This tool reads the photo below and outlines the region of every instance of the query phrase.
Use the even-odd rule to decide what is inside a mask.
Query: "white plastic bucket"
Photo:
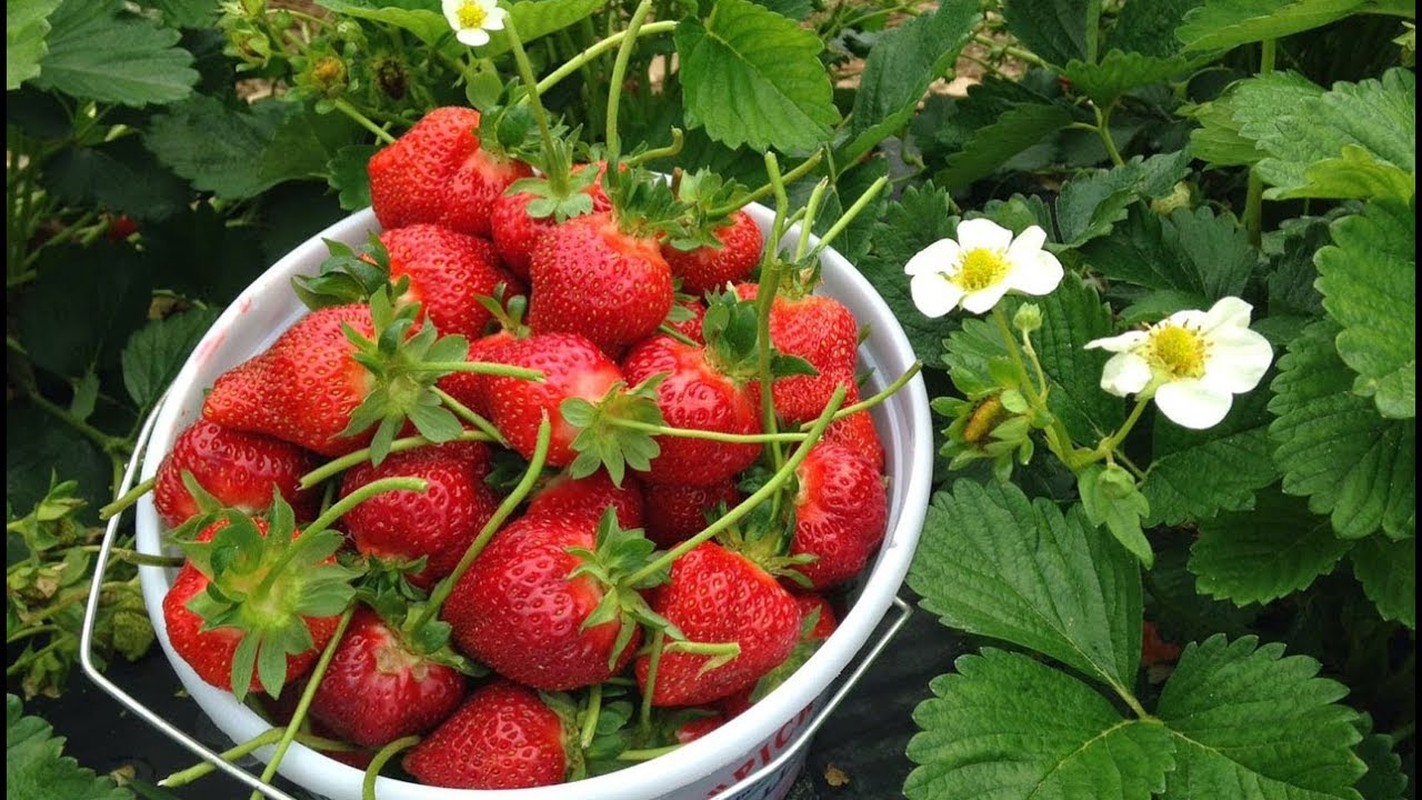
[[[377,782],[377,797],[381,800],[697,800],[736,790],[738,799],[767,800],[784,797],[804,761],[801,738],[829,697],[836,678],[866,643],[895,599],[917,544],[930,493],[933,439],[927,397],[921,376],[916,377],[872,413],[885,448],[890,497],[888,530],[883,544],[840,627],[796,673],[763,700],[718,729],[668,755],[610,774],[568,784],[531,789],[478,791],[435,788],[383,777]],[[301,244],[254,281],[222,314],[195,349],[169,389],[143,454],[142,478],[151,478],[178,435],[198,418],[204,393],[221,373],[268,347],[276,337],[307,312],[290,288],[293,275],[316,273],[327,255],[326,238],[359,246],[378,225],[369,208],[343,219]],[[860,348],[861,367],[873,369],[872,385],[883,386],[908,370],[915,358],[897,318],[870,285],[839,253],[827,248],[823,257],[824,293],[840,299],[873,333]],[[224,733],[239,743],[261,734],[269,725],[230,694],[204,683],[172,650],[162,616],[162,601],[177,571],[146,566],[139,570],[145,601],[159,641],[187,691]],[[314,793],[337,800],[359,800],[363,772],[295,743],[279,765],[282,776]],[[162,553],[161,526],[150,498],[145,497],[136,508],[137,550],[146,553]],[[747,210],[767,230],[773,214],[755,204]],[[270,747],[257,756],[270,758]]]

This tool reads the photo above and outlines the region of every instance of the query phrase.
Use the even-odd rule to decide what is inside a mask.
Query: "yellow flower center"
[[[478,2],[464,2],[459,9],[456,15],[462,28],[480,28],[487,18],[487,13]]]
[[[968,293],[980,291],[999,283],[1007,273],[1010,265],[1003,252],[982,248],[977,248],[964,253],[960,268],[950,279],[954,283]]]
[[[1207,351],[1207,344],[1204,338],[1198,331],[1178,325],[1168,324],[1152,332],[1149,345],[1154,360],[1168,372],[1172,379],[1200,378],[1205,373],[1205,358]]]

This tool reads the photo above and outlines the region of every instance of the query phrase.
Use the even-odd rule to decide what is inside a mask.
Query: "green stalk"
[[[607,104],[607,114],[605,139],[608,165],[615,165],[621,156],[620,141],[618,130],[618,109],[628,64],[634,49],[638,32],[652,8],[652,0],[641,0],[633,13],[618,51],[611,76]],[[616,184],[618,171],[615,166],[609,166],[608,177],[611,183]]]
[[[303,490],[312,488],[337,474],[369,460],[370,456],[370,448],[366,447],[337,458],[302,476],[299,481],[298,488]],[[420,435],[393,440],[388,451],[393,454],[436,444]],[[467,441],[487,442],[492,440],[489,435],[481,431],[465,431],[450,442]]]
[[[677,23],[673,21],[660,21],[645,24],[634,33],[630,29],[613,33],[595,43],[573,57],[543,79],[538,85],[539,94],[545,93],[556,84],[584,67],[595,58],[623,43],[628,37],[635,38],[674,31]]]
[[[394,491],[405,491],[424,492],[428,490],[428,482],[424,479],[412,477],[391,477],[377,480],[362,486],[337,501],[314,521],[304,528],[300,536],[305,537],[330,527],[343,515],[367,500],[379,494]],[[280,570],[274,569],[271,574],[275,575]]]
[[[828,176],[816,184],[812,191],[805,208],[805,222],[801,227],[800,234],[793,261],[797,264],[803,262],[809,251],[809,241],[813,232],[813,221],[816,217],[824,196],[828,190],[830,182]]]
[[[804,441],[807,437],[801,433],[783,433],[737,434],[697,429],[682,428],[646,423],[634,420],[613,418],[607,421],[618,427],[645,432],[652,434],[721,442],[732,444],[759,444],[777,442],[791,443]]]
[[[877,196],[890,182],[888,177],[881,177],[872,184],[841,216],[821,238],[811,253],[811,260],[817,260],[820,256],[830,245]],[[805,224],[810,224],[809,219]]]
[[[1114,106],[1108,107],[1104,112],[1098,107],[1093,106],[1096,122],[1095,128],[1104,145],[1109,158],[1115,166],[1124,166],[1124,161],[1109,131],[1109,122]]]
[[[923,363],[916,361],[898,378],[879,392],[854,404],[841,408],[833,417],[831,422],[839,421],[853,414],[875,407],[903,388],[911,379],[921,371]],[[815,425],[813,421],[802,424],[801,430],[807,431]]]
[[[1153,392],[1148,392],[1137,396],[1136,403],[1128,417],[1114,434],[1102,440],[1092,455],[1092,461],[1104,458],[1111,459],[1114,452],[1129,434],[1141,417],[1144,410],[1153,396]]]
[[[353,603],[344,611],[330,640],[321,655],[310,676],[292,717],[279,740],[274,753],[260,777],[263,782],[270,782],[291,744],[295,739],[302,722],[305,718],[317,688],[334,655],[334,653],[342,639],[357,606]],[[263,794],[260,790],[254,790],[248,800],[262,800]]]
[[[253,738],[236,745],[220,754],[224,761],[231,762],[248,755],[263,747],[278,742],[285,731],[286,727],[273,727]],[[189,784],[216,771],[216,766],[210,762],[202,761],[190,767],[171,774],[157,783],[160,787],[177,788]],[[351,752],[358,749],[347,743],[321,737],[298,731],[296,741],[309,747],[326,751]]]
[[[757,201],[777,191],[774,181],[772,180],[725,206],[713,209],[707,213],[709,217],[725,216],[749,203]],[[777,173],[782,187],[793,183],[813,170],[824,158],[824,150],[818,150],[813,153],[803,162],[781,176]],[[772,155],[768,151],[767,156]]]
[[[397,140],[391,133],[376,124],[347,101],[340,98],[331,100],[333,107],[340,111],[353,121],[373,134],[378,139],[388,145]]]
[[[551,424],[545,415],[539,427],[535,449],[522,478],[513,490],[502,502],[471,543],[451,574],[445,577],[435,588],[417,620],[406,630],[412,635],[435,617],[459,580],[482,551],[487,543],[533,488],[541,474],[551,440]]]
[[[788,195],[779,168],[778,161],[773,152],[767,152],[764,159],[771,186],[777,197],[775,219],[772,224],[771,239],[763,262],[757,299],[757,366],[762,388],[761,397],[762,427],[767,434],[779,432],[773,399],[773,380],[771,372],[772,348],[769,327],[769,317],[780,282],[778,249],[779,243],[784,234],[785,217],[789,207]],[[773,469],[779,470],[784,464],[784,453],[778,443],[772,441],[767,448]]]
[[[91,441],[103,452],[110,455],[118,454],[127,455],[132,454],[132,445],[122,438],[111,436],[75,416],[71,412],[41,396],[37,391],[31,390],[26,393],[29,400],[39,408]]]
[[[847,388],[841,384],[834,392],[821,415],[806,436],[806,442],[799,447],[773,475],[767,483],[703,530],[665,553],[633,574],[626,582],[630,585],[639,584],[657,572],[668,567],[686,553],[735,524],[766,499],[779,492],[812,449],[811,443],[819,439],[842,404]]]
[[[413,372],[469,373],[521,379],[542,383],[544,375],[541,371],[497,363],[483,362],[453,361],[455,362],[421,362],[410,367]]]
[[[499,431],[485,418],[472,410],[442,389],[435,386],[431,389],[445,406],[461,419],[476,428],[491,440],[507,448],[507,442]]]
[[[123,495],[101,508],[99,512],[99,520],[105,521],[120,513],[133,505],[145,494],[153,489],[156,483],[156,476],[136,485]]]
[[[505,30],[520,77],[527,88],[527,99],[540,133],[545,157],[551,160],[555,155],[555,145],[546,112],[541,102],[539,85],[511,14],[505,16]],[[568,187],[567,164],[549,164],[544,176],[554,193],[559,196],[566,194]]]
[[[1260,247],[1262,240],[1262,203],[1263,181],[1256,166],[1251,166],[1249,171],[1244,219],[1251,244],[1256,248]],[[1277,52],[1277,40],[1267,39],[1261,43],[1261,61],[1258,75],[1268,75],[1274,71]]]
[[[651,728],[651,719],[652,701],[658,676],[660,661],[665,649],[665,640],[666,634],[664,628],[657,628],[654,633],[650,652],[648,673],[640,710],[639,726],[643,734],[643,739],[650,735]]]
[[[683,745],[679,744],[675,744],[657,748],[633,750],[626,750],[620,753],[616,756],[616,760],[621,761],[647,761],[670,753],[680,749]]]
[[[376,800],[375,785],[381,771],[387,763],[399,753],[418,744],[422,738],[418,736],[406,736],[393,741],[381,748],[372,759],[365,771],[362,784],[362,800]]]
[[[590,686],[587,709],[579,737],[579,745],[584,750],[590,747],[596,735],[597,725],[600,716],[602,696],[602,683],[597,683]]]

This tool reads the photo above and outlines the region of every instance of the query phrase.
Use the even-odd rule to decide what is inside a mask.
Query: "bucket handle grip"
[[[912,612],[911,605],[896,595],[891,602],[898,610],[898,614],[883,633],[863,656],[825,704],[799,732],[794,740],[772,760],[741,780],[714,796],[719,800],[731,800],[775,773],[807,747],[816,732],[843,701],[906,623]]]

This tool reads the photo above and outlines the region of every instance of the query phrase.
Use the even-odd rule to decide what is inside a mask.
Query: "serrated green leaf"
[[[1373,397],[1382,416],[1396,419],[1415,418],[1416,339],[1415,216],[1406,204],[1380,201],[1367,204],[1360,213],[1337,220],[1330,226],[1334,244],[1321,249],[1314,259],[1320,275],[1316,285],[1323,295],[1323,306],[1343,328],[1335,341],[1341,358],[1359,374],[1352,389],[1358,394]]]
[[[1189,112],[1202,126],[1191,132],[1191,153],[1215,166],[1253,165],[1267,154],[1254,144],[1258,129],[1285,115],[1296,112],[1302,102],[1322,95],[1324,90],[1298,73],[1284,71],[1255,76],[1234,84],[1216,100],[1194,108]],[[1241,134],[1246,127],[1255,133],[1248,137]]]
[[[1181,151],[1151,156],[1146,159],[1134,158],[1123,166],[1087,174],[1068,181],[1062,188],[1056,204],[1059,241],[1070,246],[1078,246],[1089,240],[1109,233],[1115,223],[1126,218],[1128,206],[1137,199],[1151,199],[1169,194],[1177,183],[1189,173],[1190,154]]]
[[[1051,64],[1064,65],[1073,59],[1095,62],[1097,53],[1101,7],[1100,0],[1007,0],[1003,5],[1003,16],[1009,31],[1033,52]]]
[[[1154,458],[1141,489],[1152,505],[1148,525],[1178,525],[1189,520],[1209,519],[1222,511],[1241,511],[1252,507],[1255,493],[1279,479],[1267,430],[1271,420],[1266,411],[1268,393],[1260,388],[1237,398],[1229,413],[1221,423],[1205,431],[1188,430],[1158,417],[1154,433]]]
[[[156,9],[161,13],[163,24],[168,27],[194,29],[206,28],[214,24],[219,10],[219,0],[145,0],[144,6]]]
[[[953,63],[970,36],[978,17],[978,4],[964,0],[940,4],[935,12],[919,16],[886,32],[877,40],[866,58],[851,116],[851,142],[839,151],[844,163],[852,163],[869,151],[880,141],[903,128],[915,111],[931,81],[942,76]]]
[[[1073,116],[1069,110],[1057,104],[1021,104],[1003,113],[991,124],[977,130],[972,138],[960,151],[948,157],[946,168],[938,173],[937,179],[945,182],[950,189],[965,188],[974,181],[986,177],[1009,159],[1073,122]]]
[[[531,0],[509,4],[507,8],[522,42],[526,43],[569,27],[591,16],[607,4],[607,0]],[[499,56],[511,49],[507,35],[502,31],[490,31],[490,43],[477,50],[481,57],[491,58]]]
[[[1262,610],[1257,604],[1241,608],[1230,602],[1217,600],[1202,593],[1197,589],[1198,577],[1187,568],[1190,542],[1184,536],[1165,537],[1158,548],[1156,566],[1145,575],[1146,601],[1146,619],[1156,622],[1159,632],[1166,641],[1181,642],[1200,640],[1219,633],[1234,637],[1245,635],[1250,632]]]
[[[897,200],[889,204],[881,220],[874,227],[870,250],[856,265],[893,311],[906,333],[918,359],[926,364],[938,364],[942,341],[951,323],[924,316],[913,303],[908,276],[904,272],[904,266],[915,253],[940,239],[952,236],[956,228],[952,201],[948,192],[930,183],[907,187]]]
[[[141,16],[128,13],[120,0],[65,0],[49,17],[48,53],[44,57],[34,85],[84,99],[141,107],[150,104],[170,103],[188,97],[200,75],[192,68],[193,56],[177,45],[180,35],[176,30],[160,28]]]
[[[332,189],[337,190],[340,206],[343,210],[352,211],[371,205],[368,165],[370,159],[379,148],[372,145],[348,145],[339,149],[327,164],[328,182]]]
[[[1255,168],[1269,188],[1265,197],[1300,196],[1326,196],[1322,189],[1332,186],[1349,189],[1354,183],[1337,181],[1337,169],[1356,163],[1367,163],[1371,178],[1366,185],[1395,186],[1408,193],[1395,199],[1405,200],[1411,196],[1411,186],[1396,176],[1377,181],[1378,176],[1388,174],[1383,165],[1392,165],[1405,175],[1415,175],[1415,78],[1410,70],[1391,69],[1380,78],[1355,83],[1338,83],[1318,97],[1306,98],[1282,115],[1241,124],[1241,135],[1254,141],[1267,155]],[[1344,153],[1350,144],[1360,152]],[[1310,167],[1314,168],[1314,180],[1309,177]],[[1372,156],[1364,162],[1361,152]]]
[[[168,167],[202,191],[209,191],[223,199],[241,199],[255,196],[272,185],[260,179],[260,170],[252,167],[261,164],[264,154],[286,116],[296,110],[292,104],[276,101],[253,104],[248,112],[234,110],[212,96],[200,95],[171,107],[151,120],[143,143]]]
[[[318,0],[318,5],[342,15],[387,24],[410,32],[431,48],[453,42],[453,30],[436,5],[425,0]]]
[[[1048,400],[1049,409],[1061,419],[1078,442],[1094,442],[1115,430],[1124,419],[1122,401],[1100,390],[1101,371],[1110,356],[1102,350],[1084,350],[1085,344],[1093,339],[1108,336],[1112,333],[1111,313],[1094,289],[1074,276],[1069,276],[1048,296],[1032,299],[1042,310],[1044,326],[1032,336],[1043,368],[1053,383]]]
[[[1242,605],[1253,603],[1264,604],[1307,588],[1319,576],[1329,572],[1353,544],[1335,537],[1327,518],[1311,514],[1303,501],[1273,491],[1260,495],[1253,512],[1226,513],[1199,525],[1199,536],[1193,544],[1189,567],[1198,577],[1198,588],[1202,593]]]
[[[930,506],[920,545],[910,570],[909,585],[923,596],[922,605],[951,627],[1029,647],[1118,687],[1133,685],[1141,648],[1141,595],[1139,571],[1135,559],[1104,532],[1091,525],[1079,507],[1065,515],[1046,499],[1031,502],[1015,485],[982,485],[959,480],[951,493],[938,493]]]
[[[1311,657],[1285,656],[1283,644],[1259,645],[1252,635],[1228,643],[1222,635],[1187,646],[1160,697],[1156,715],[1168,726],[1176,741],[1176,769],[1167,775],[1164,798],[1232,797],[1240,800],[1358,798],[1351,785],[1363,774],[1364,766],[1351,747],[1362,738],[1353,725],[1358,714],[1337,702],[1348,690],[1337,682],[1317,677],[1321,665]]]
[[[1410,200],[1415,190],[1415,175],[1381,159],[1357,145],[1343,145],[1341,156],[1314,162],[1304,168],[1302,185],[1271,190],[1268,196],[1272,199],[1322,198],[1335,199],[1359,199],[1388,198],[1401,201]]]
[[[940,675],[930,684],[935,696],[916,707],[913,719],[922,730],[910,741],[906,754],[919,765],[908,776],[903,791],[910,800],[964,800],[988,797],[1015,798],[1144,798],[1165,788],[1165,774],[1173,767],[1171,734],[1156,721],[1126,720],[1106,698],[1074,678],[1021,654],[986,649],[979,655],[963,656],[956,661],[957,674]]]
[[[1263,247],[1271,262],[1266,281],[1268,292],[1268,307],[1270,317],[1285,315],[1313,318],[1323,316],[1322,296],[1315,287],[1317,271],[1314,263],[1316,252],[1332,242],[1328,217],[1304,217],[1286,221],[1280,225],[1278,233],[1264,239]]]
[[[826,140],[839,115],[832,101],[832,86],[818,56],[823,46],[814,33],[781,16],[746,0],[719,0],[704,24],[695,18],[682,19],[674,34],[682,78],[687,124],[704,128],[711,138],[733,149],[745,145],[762,152],[770,146],[782,151],[809,151]]]
[[[175,377],[194,347],[215,321],[219,313],[219,309],[199,308],[150,322],[130,336],[120,356],[125,387],[140,412],[150,408]]]
[[[80,766],[75,759],[63,754],[65,738],[54,736],[52,726],[40,717],[23,715],[22,703],[16,695],[7,693],[7,741],[6,798],[45,798],[49,800],[125,800],[133,795],[116,786],[108,776],[99,777],[91,770]]]
[[[1390,735],[1373,733],[1372,719],[1366,713],[1359,717],[1358,728],[1364,737],[1355,750],[1367,766],[1367,772],[1354,787],[1364,800],[1403,800],[1409,783],[1407,774],[1403,772],[1401,760],[1394,750],[1397,741]]]
[[[40,74],[40,63],[48,51],[47,38],[51,28],[48,18],[60,4],[61,0],[13,0],[6,4],[7,27],[6,31],[7,49],[7,92],[18,89],[22,83]]]
[[[274,186],[285,181],[317,177],[324,178],[327,164],[342,149],[356,140],[357,127],[343,114],[317,114],[309,107],[288,103],[289,109],[261,154],[257,174],[264,187]]]
[[[1379,615],[1385,619],[1398,621],[1415,631],[1416,591],[1415,584],[1416,570],[1415,537],[1393,542],[1379,537],[1370,537],[1357,543],[1350,555],[1353,563],[1354,573],[1367,595],[1377,607]]]
[[[1105,528],[1148,569],[1153,566],[1154,556],[1151,546],[1142,529],[1141,521],[1150,511],[1149,503],[1136,487],[1130,475],[1119,465],[1103,466],[1096,464],[1088,467],[1079,475],[1078,487],[1082,506],[1089,520],[1094,524]],[[1123,484],[1130,488],[1123,489]]]
[[[56,259],[54,264],[42,259],[37,280],[31,285],[19,313],[19,337],[34,364],[62,377],[78,378],[94,367],[110,367],[118,362],[119,353],[131,332],[144,325],[152,290],[151,276],[144,261],[126,246],[101,246],[88,248],[64,247],[45,251]]]
[[[1222,50],[1253,42],[1280,38],[1331,23],[1346,16],[1362,4],[1364,0],[1205,0],[1203,6],[1186,15],[1184,23],[1175,31],[1187,51]]]
[[[1354,373],[1341,361],[1333,342],[1340,329],[1327,319],[1311,326],[1280,361],[1280,373],[1270,385],[1275,395],[1268,408],[1277,417],[1268,430],[1276,446],[1273,458],[1284,473],[1284,489],[1287,493],[1308,496],[1311,510],[1330,515],[1338,536],[1351,539],[1365,537],[1380,528],[1392,538],[1412,537],[1415,531],[1415,420],[1390,420],[1380,417],[1372,400],[1353,393]]]
[[[77,146],[63,149],[46,163],[42,178],[45,186],[59,198],[76,205],[97,205],[109,211],[125,213],[137,220],[159,220],[169,217],[190,202],[191,193],[186,183],[156,163],[152,154],[144,149],[136,137],[128,136],[93,147]]]
[[[1165,81],[1190,69],[1193,61],[1183,57],[1162,58],[1136,53],[1127,53],[1113,49],[1104,56],[1099,63],[1093,64],[1074,59],[1066,65],[1063,75],[1071,81],[1073,90],[1084,95],[1103,108],[1111,106],[1124,94],[1149,85]]]
[[[1188,12],[1202,4],[1205,0],[1150,0],[1150,2],[1127,2],[1121,10],[1107,42],[1110,48],[1160,58],[1168,58],[1180,52],[1181,44],[1173,33]]]
[[[1249,244],[1246,231],[1230,214],[1217,215],[1207,206],[1194,209],[1179,209],[1166,218],[1140,207],[1131,208],[1125,224],[1117,227],[1109,236],[1092,241],[1082,251],[1089,266],[1107,278],[1154,290],[1171,290],[1191,299],[1193,308],[1205,309],[1223,296],[1241,296],[1258,263],[1258,253]]]

